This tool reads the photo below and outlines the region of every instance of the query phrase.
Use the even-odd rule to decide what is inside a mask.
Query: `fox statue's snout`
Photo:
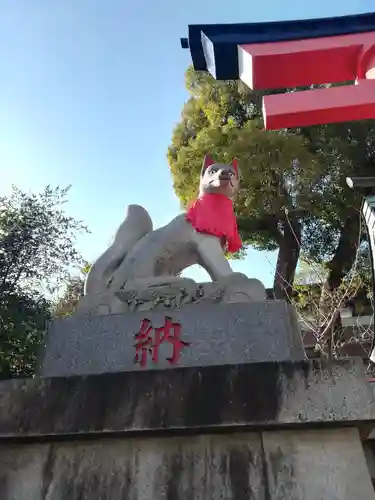
[[[224,171],[220,171],[219,176],[219,180],[222,181],[231,181],[233,174]]]

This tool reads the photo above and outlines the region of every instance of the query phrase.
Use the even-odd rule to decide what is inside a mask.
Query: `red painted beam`
[[[375,80],[360,80],[358,84],[354,85],[307,91],[301,91],[288,94],[280,94],[265,96],[263,103],[264,124],[266,129],[275,129],[311,126],[318,124],[350,121],[375,118]]]
[[[265,89],[302,86],[316,84],[333,83],[354,80],[357,76],[364,77],[358,74],[361,56],[371,47],[375,45],[375,32],[366,33],[282,42],[244,45],[238,46],[239,66],[240,79],[252,89]]]

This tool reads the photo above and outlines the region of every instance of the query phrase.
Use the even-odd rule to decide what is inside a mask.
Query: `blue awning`
[[[190,49],[193,65],[196,70],[207,71],[217,80],[238,79],[239,75],[237,49],[238,45],[245,44],[262,43],[325,37],[375,31],[375,13],[366,13],[366,14],[316,19],[256,23],[222,24],[189,25],[189,37],[181,39],[181,47]]]

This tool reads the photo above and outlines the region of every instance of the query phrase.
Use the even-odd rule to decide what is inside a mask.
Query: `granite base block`
[[[241,429],[289,428],[294,427],[299,428],[317,425],[334,426],[354,426],[365,429],[373,427],[375,422],[375,396],[369,383],[365,381],[363,362],[359,359],[328,364],[322,361],[312,361],[252,364],[182,368],[175,370],[109,373],[101,375],[13,380],[0,382],[0,439],[24,440],[51,437],[107,435],[111,434],[132,436],[140,434],[203,433],[216,430],[232,432]]]
[[[176,309],[170,309],[122,315],[79,315],[52,321],[47,338],[47,343],[40,374],[47,377],[96,374],[132,370],[148,370],[195,366],[203,366],[291,360],[296,361],[306,359],[301,335],[294,309],[283,301],[263,301],[259,302],[215,305],[191,305]],[[156,352],[145,336],[145,351],[139,350],[137,360],[135,333],[140,332],[142,320],[149,320],[151,342],[155,342],[155,328],[160,328],[166,325],[167,317],[177,327],[160,334],[166,336]],[[173,338],[179,334],[183,344],[180,354],[173,350]],[[141,362],[143,353],[145,355],[143,367]]]
[[[375,396],[365,377],[361,359],[330,363],[319,361],[282,362],[182,368],[172,370],[127,371],[97,375],[0,381],[0,500],[121,500],[130,498],[134,500],[223,500],[375,500],[375,494],[360,437],[360,429],[375,426]]]
[[[227,500],[373,500],[375,495],[357,429],[330,430],[319,430],[269,432],[257,432],[165,438],[109,439],[104,441],[51,443],[41,444],[8,444],[0,441],[0,500],[121,500],[125,499],[140,500]]]
[[[358,430],[354,428],[349,429],[266,432],[262,434],[266,465],[266,479],[270,499],[307,500],[375,500],[375,494]]]

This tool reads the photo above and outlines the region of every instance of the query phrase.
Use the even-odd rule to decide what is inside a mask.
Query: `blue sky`
[[[166,155],[172,132],[187,96],[184,87],[184,73],[190,62],[189,52],[180,49],[179,38],[187,35],[187,25],[193,23],[247,22],[331,16],[374,11],[373,1],[339,0],[316,0],[312,2],[268,0],[257,2],[238,0],[234,3],[214,0],[191,0],[187,2],[138,0],[132,2],[121,0],[1,0],[0,6],[0,194],[7,194],[12,183],[35,192],[47,185],[72,185],[67,210],[76,217],[85,221],[93,233],[79,240],[79,247],[88,261],[94,259],[107,247],[115,230],[122,220],[128,204],[137,203],[147,207],[156,227],[167,223],[179,210],[179,203],[173,191]],[[268,286],[272,284],[275,255],[249,250],[247,259],[233,264],[235,269],[262,280]],[[185,273],[199,280],[206,278],[204,271],[193,270]]]

